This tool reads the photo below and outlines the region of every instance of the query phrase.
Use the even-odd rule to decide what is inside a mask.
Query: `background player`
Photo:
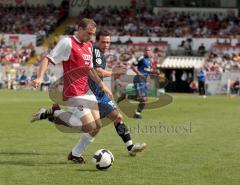
[[[151,61],[150,59],[153,55],[152,50],[150,47],[146,47],[144,52],[144,56],[137,58],[139,59],[132,63],[132,69],[136,74],[136,75],[133,80],[135,92],[136,92],[136,99],[140,102],[134,116],[134,118],[142,118],[141,113],[145,106],[145,104],[147,100],[147,78],[151,71]]]

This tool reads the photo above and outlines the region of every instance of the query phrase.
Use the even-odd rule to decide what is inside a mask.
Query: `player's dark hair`
[[[96,37],[96,41],[99,41],[100,37],[103,36],[111,36],[110,32],[106,30],[101,30],[97,33]]]
[[[93,19],[84,18],[82,19],[78,22],[78,24],[79,28],[86,29],[88,27],[96,28],[97,25]]]

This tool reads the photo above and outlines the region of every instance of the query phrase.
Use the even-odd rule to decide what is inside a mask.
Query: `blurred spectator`
[[[188,80],[187,72],[185,71],[184,70],[181,76],[181,88],[182,92],[188,92],[188,84],[187,80]]]
[[[192,83],[194,79],[193,76],[193,75],[190,71],[187,75],[187,92],[192,92],[196,89],[193,88],[194,86]]]
[[[202,68],[200,68],[199,72],[197,74],[198,81],[199,95],[201,95],[205,96],[205,87],[206,73],[204,69]]]
[[[7,85],[7,89],[13,89],[12,83],[13,84],[11,75],[8,71],[7,73],[6,71],[5,78],[4,80]]]
[[[169,78],[169,90],[172,92],[176,92],[177,85],[176,76],[176,72],[177,71],[173,70]]]
[[[28,82],[28,78],[26,74],[25,75],[25,71],[23,71],[23,72],[19,79],[19,87],[22,88],[26,86]]]
[[[233,83],[231,88],[233,93],[239,95],[240,95],[240,83],[239,78],[236,78],[235,82]]]
[[[35,72],[33,72],[31,77],[30,80],[31,81],[35,80],[37,77],[37,73]]]
[[[199,46],[198,51],[199,56],[204,56],[206,52],[206,49],[203,43]]]

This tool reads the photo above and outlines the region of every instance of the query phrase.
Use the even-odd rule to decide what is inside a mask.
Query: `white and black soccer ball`
[[[92,162],[96,167],[97,169],[102,170],[107,169],[112,166],[114,159],[114,157],[112,153],[108,150],[104,149],[101,149],[97,151],[94,154],[93,159],[92,157]]]

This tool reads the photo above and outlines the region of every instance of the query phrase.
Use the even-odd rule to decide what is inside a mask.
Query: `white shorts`
[[[81,118],[85,115],[89,113],[93,108],[94,106],[97,107],[98,102],[95,96],[96,95],[86,95],[82,96],[76,96],[68,99],[65,103],[65,104],[68,108],[74,115],[75,116],[80,119]]]

